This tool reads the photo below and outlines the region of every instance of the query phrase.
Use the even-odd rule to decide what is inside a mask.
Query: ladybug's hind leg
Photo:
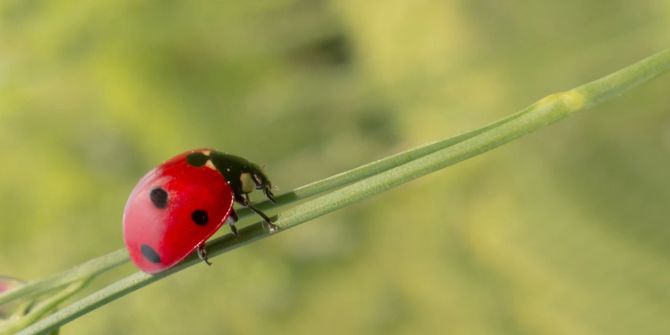
[[[196,250],[197,250],[197,253],[198,257],[208,265],[212,265],[212,264],[208,259],[207,252],[204,241],[203,243],[199,244]]]
[[[226,220],[226,224],[228,224],[233,235],[236,237],[239,235],[238,232],[237,228],[235,225],[239,219],[237,214],[232,208],[230,214]]]

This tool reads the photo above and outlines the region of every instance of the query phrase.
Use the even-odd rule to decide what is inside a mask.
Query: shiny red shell
[[[192,153],[205,150],[194,150],[176,156],[150,171],[141,179],[132,192],[126,204],[123,219],[123,233],[125,245],[134,264],[146,273],[158,273],[175,265],[192,253],[225,223],[232,210],[233,200],[233,192],[223,175],[209,164],[201,166],[190,165],[185,157]]]

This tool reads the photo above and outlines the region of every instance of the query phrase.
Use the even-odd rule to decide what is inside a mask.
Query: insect
[[[125,245],[134,264],[146,273],[157,273],[174,266],[189,255],[195,250],[200,258],[209,265],[205,244],[206,240],[224,224],[228,223],[233,234],[237,236],[236,222],[238,218],[232,204],[236,202],[250,209],[262,217],[271,233],[278,229],[266,215],[250,202],[249,193],[255,190],[261,190],[270,201],[275,202],[270,181],[257,165],[243,158],[208,149],[198,149],[189,151],[173,157],[147,173],[137,184],[130,195],[125,207],[123,218],[123,233]]]

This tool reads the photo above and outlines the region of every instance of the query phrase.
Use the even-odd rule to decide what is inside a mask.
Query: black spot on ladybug
[[[163,208],[167,207],[168,197],[168,193],[163,189],[159,187],[153,189],[150,193],[150,198],[155,207],[159,208]]]
[[[151,247],[145,244],[141,244],[141,252],[144,257],[151,262],[156,263],[160,263],[160,257],[158,253]]]
[[[203,210],[196,210],[192,213],[191,217],[194,222],[198,225],[203,226],[207,224],[208,218],[207,212]]]
[[[209,159],[209,157],[203,153],[201,152],[195,152],[186,156],[186,159],[187,163],[193,166],[199,167],[205,165]]]

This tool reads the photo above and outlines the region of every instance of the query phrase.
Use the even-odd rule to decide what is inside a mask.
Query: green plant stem
[[[0,305],[10,302],[16,299],[36,296],[49,291],[62,287],[71,283],[83,280],[114,268],[127,262],[128,258],[127,252],[123,249],[105,255],[88,261],[80,265],[68,270],[46,278],[42,280],[27,283],[15,289],[0,294]]]
[[[275,233],[266,232],[260,222],[239,231],[241,236],[235,239],[228,235],[215,239],[208,247],[212,257],[241,246],[286,230],[307,221],[341,208],[425,175],[490,150],[564,118],[575,112],[592,107],[614,96],[629,90],[670,70],[670,50],[665,50],[605,77],[568,91],[552,94],[540,100],[522,111],[492,125],[470,133],[474,135],[432,152],[344,187],[338,190],[307,201],[277,215],[275,223],[281,229]],[[70,305],[25,329],[21,334],[31,334],[42,333],[54,329],[111,301],[162,278],[199,262],[193,256],[179,266],[157,276],[136,273],[118,281]]]
[[[510,118],[506,118],[479,129],[461,134],[457,136],[427,144],[375,161],[298,188],[292,191],[276,196],[276,204],[266,200],[256,205],[263,211],[275,211],[280,208],[316,195],[322,194],[390,169],[449,146],[453,145],[493,128]],[[53,290],[88,277],[95,276],[110,270],[129,261],[128,255],[125,249],[121,249],[41,280],[28,283],[17,289],[0,294],[0,305],[22,298],[34,296]],[[236,210],[241,220],[253,214],[253,212],[246,208]]]
[[[433,142],[392,155],[364,165],[355,168],[300,187],[290,192],[283,194],[276,198],[278,205],[282,205],[287,204],[331,191],[341,187],[388,170],[452,145],[456,144],[475,136],[483,132],[494,128],[514,117],[510,117],[500,120],[478,129],[445,139]],[[264,210],[276,209],[276,205],[267,200],[256,205],[261,209]],[[253,213],[248,209],[244,208],[237,212],[240,217],[248,215]]]
[[[6,324],[0,325],[0,335],[7,334],[13,334],[17,331],[26,327],[48,313],[56,309],[60,303],[77,293],[80,290],[88,283],[88,280],[74,282],[63,288],[62,290],[45,300],[32,307],[26,315],[20,318],[13,320]]]
[[[277,210],[280,206],[285,206],[310,197],[330,191],[402,164],[440,149],[454,144],[476,135],[485,130],[497,125],[500,121],[486,127],[447,139],[431,143],[396,154],[362,166],[343,172],[321,180],[298,188],[290,192],[279,195],[276,199],[276,205],[267,200],[256,205],[263,210]],[[16,289],[0,294],[0,305],[7,303],[20,298],[35,296],[61,287],[70,283],[101,274],[127,262],[129,258],[125,249],[121,249],[87,262],[71,269],[38,281],[30,282]],[[246,208],[237,209],[240,220],[254,213]]]

